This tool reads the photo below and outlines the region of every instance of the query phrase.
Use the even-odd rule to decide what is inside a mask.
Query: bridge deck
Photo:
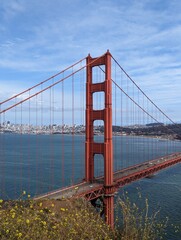
[[[115,191],[120,187],[121,187],[132,182],[151,175],[158,171],[159,171],[170,166],[181,162],[181,153],[175,153],[177,154],[173,154],[146,162],[139,164],[130,167],[114,173],[114,181]],[[77,197],[82,197],[88,198],[86,199],[91,200],[100,196],[104,194],[104,181],[103,177],[101,177],[97,179],[92,183],[88,183],[84,181],[76,185],[60,189],[57,190],[40,196],[35,197],[35,199],[49,198],[54,199],[59,199]]]

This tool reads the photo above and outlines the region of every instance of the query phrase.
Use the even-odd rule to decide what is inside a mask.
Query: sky
[[[43,0],[39,1],[35,0],[0,0],[0,99],[1,101],[39,82],[61,70],[89,54],[94,57],[101,55],[109,49],[111,53],[121,65],[129,74],[145,93],[172,119],[177,122],[181,122],[180,100],[181,80],[181,0],[175,0],[75,0]]]

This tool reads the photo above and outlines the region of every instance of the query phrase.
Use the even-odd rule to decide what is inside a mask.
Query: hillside
[[[63,240],[67,239],[78,240],[82,239],[93,240],[103,239],[106,240],[116,239],[125,240],[138,240],[142,239],[147,240],[161,239],[160,237],[163,233],[164,228],[166,227],[165,223],[161,223],[157,222],[156,215],[148,216],[148,205],[146,199],[145,209],[140,211],[135,204],[131,204],[129,200],[127,199],[123,201],[119,199],[117,207],[120,207],[122,212],[124,224],[119,227],[120,215],[116,217],[117,228],[111,230],[91,205],[83,199],[75,200],[48,200],[36,201],[30,200],[6,201],[0,200],[0,240],[14,240],[18,239],[29,240],[49,240],[47,239],[56,240]]]

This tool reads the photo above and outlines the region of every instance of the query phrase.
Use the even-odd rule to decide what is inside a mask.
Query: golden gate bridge
[[[114,227],[114,195],[119,188],[137,180],[151,175],[158,171],[179,163],[181,159],[180,146],[177,140],[178,134],[171,126],[177,126],[173,120],[156,105],[125,71],[109,51],[101,56],[93,58],[89,55],[60,72],[29,88],[0,102],[0,162],[1,166],[0,170],[1,198],[17,197],[20,192],[24,190],[31,192],[35,199],[44,198],[57,198],[84,197],[94,205],[98,198],[103,202],[105,219],[110,226]]]

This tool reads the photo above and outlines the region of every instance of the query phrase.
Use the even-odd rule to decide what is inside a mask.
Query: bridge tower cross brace
[[[85,160],[85,180],[88,182],[94,182],[94,154],[102,154],[104,159],[104,203],[105,207],[104,211],[105,217],[106,222],[112,227],[114,226],[114,191],[115,191],[113,183],[113,158],[112,135],[112,91],[111,68],[111,55],[108,50],[107,53],[101,57],[93,58],[89,55],[86,60],[87,62],[86,75],[87,73],[86,92],[86,127]],[[98,143],[94,142],[94,133],[93,124],[95,120],[104,120],[104,143]],[[93,92],[105,92],[105,101],[103,110],[93,110]],[[98,83],[93,83],[93,67],[100,66],[105,64],[105,81]]]

